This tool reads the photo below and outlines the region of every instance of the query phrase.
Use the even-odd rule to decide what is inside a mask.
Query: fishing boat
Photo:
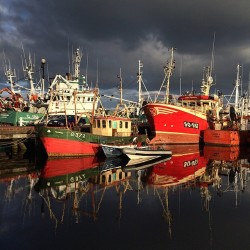
[[[150,143],[155,144],[189,144],[202,142],[203,135],[203,131],[208,128],[208,114],[219,111],[220,107],[220,99],[218,95],[210,95],[210,89],[213,84],[213,79],[211,75],[212,67],[205,67],[201,88],[201,93],[197,94],[193,91],[187,92],[176,99],[171,95],[169,93],[170,76],[171,76],[175,67],[175,64],[173,56],[174,49],[172,47],[171,52],[171,57],[166,67],[164,67],[165,77],[162,86],[166,87],[166,94],[163,101],[156,99],[153,103],[148,103],[142,107],[149,123],[154,136]]]
[[[248,118],[245,117],[248,115],[248,100],[244,97],[239,98],[240,76],[240,66],[238,63],[237,68],[237,77],[235,85],[235,100],[234,104],[226,105],[226,107],[216,116],[212,119],[210,119],[209,126],[204,132],[204,143],[207,145],[220,145],[227,146],[246,145],[249,143],[250,133],[248,126]]]
[[[12,91],[8,88],[4,88],[0,90],[0,123],[0,124],[4,125],[21,126],[25,126],[33,124],[35,120],[41,119],[43,115],[35,112],[30,112],[27,110],[27,106],[25,101],[23,97],[22,97],[20,93],[16,93]],[[7,95],[5,94],[5,96],[1,96],[3,93],[7,93]]]
[[[115,144],[119,145],[124,144],[128,144],[132,141],[134,137],[131,133],[131,119],[124,117],[108,116],[102,115],[104,116],[94,116],[90,125],[90,132],[82,132],[80,127],[68,127],[60,128],[56,127],[38,126],[37,129],[38,135],[42,142],[47,153],[49,157],[68,156],[91,155],[102,154],[101,144]]]
[[[57,113],[52,109],[48,108],[47,116],[50,117],[56,114],[64,114],[66,119],[66,123],[64,127],[37,126],[38,137],[40,138],[49,157],[89,155],[104,154],[101,148],[101,144],[124,145],[130,144],[134,139],[137,132],[135,127],[131,125],[133,120],[129,117],[129,113],[126,105],[122,101],[122,97],[113,114],[108,114],[102,104],[100,99],[99,88],[95,88],[89,92],[86,89],[82,90],[77,90],[72,85],[70,88],[69,97],[65,98],[68,87],[61,91],[62,95],[58,96],[64,98],[62,109],[59,109]],[[79,125],[79,118],[86,117],[89,123],[88,129]],[[75,117],[75,122],[69,124],[67,121],[67,115],[71,114]],[[87,107],[80,105],[78,101],[85,103],[86,94],[94,96],[88,96],[89,102]],[[54,104],[61,100],[51,98],[50,101],[49,106],[54,107]],[[68,106],[65,102],[70,103]]]

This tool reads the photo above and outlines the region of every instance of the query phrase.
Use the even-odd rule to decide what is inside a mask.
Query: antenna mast
[[[140,60],[138,61],[139,63],[139,70],[137,75],[138,79],[138,102],[141,108],[142,102],[142,75],[143,71],[142,73],[141,69],[143,66],[142,62]]]
[[[99,82],[98,76],[99,78],[98,73],[98,57],[97,60],[97,75],[96,84],[96,88],[98,88],[98,80]]]
[[[238,63],[237,68],[237,77],[235,85],[236,89],[235,96],[235,108],[238,109],[239,95],[240,78],[240,66]]]
[[[123,96],[123,92],[122,91],[123,87],[122,84],[123,86],[121,72],[121,67],[120,69],[120,73],[118,77],[120,80],[120,105],[122,105]]]
[[[164,70],[167,80],[166,86],[166,90],[165,103],[168,104],[169,102],[169,92],[170,78],[172,75],[173,71],[175,67],[175,62],[173,58],[173,56],[175,48],[172,47],[172,48],[168,50],[172,50],[171,51],[170,61],[168,61],[166,66],[164,66]]]

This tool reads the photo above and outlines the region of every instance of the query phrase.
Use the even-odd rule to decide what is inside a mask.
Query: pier
[[[35,127],[31,126],[0,126],[0,140],[11,140],[20,139],[31,138],[35,138]]]

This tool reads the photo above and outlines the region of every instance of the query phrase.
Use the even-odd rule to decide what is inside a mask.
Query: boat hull
[[[208,145],[222,145],[227,146],[244,145],[248,143],[248,139],[250,134],[249,131],[231,130],[216,130],[208,129],[204,131],[204,143]]]
[[[58,138],[43,137],[41,140],[49,157],[66,156],[92,156],[97,154],[100,148],[99,144],[85,142],[70,140]]]
[[[152,131],[154,137],[151,141],[152,144],[185,144],[198,143],[202,142],[202,132],[208,128],[207,117],[205,113],[197,110],[168,104],[160,103],[149,103],[143,107],[144,111],[146,115]]]
[[[0,123],[13,125],[14,126],[26,126],[33,123],[38,120],[42,118],[44,116],[43,114],[28,112],[15,111],[11,110],[6,110],[8,111],[0,112]]]
[[[124,143],[128,143],[133,137],[114,137],[116,136],[110,137],[100,136],[89,133],[71,130],[66,128],[46,127],[37,127],[38,136],[42,142],[45,149],[49,157],[66,157],[87,156],[91,156],[101,154],[103,154],[101,147],[101,143],[109,143],[110,141]]]

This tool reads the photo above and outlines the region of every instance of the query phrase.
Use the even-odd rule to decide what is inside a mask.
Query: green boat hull
[[[5,124],[7,124],[15,126],[24,126],[32,124],[33,122],[42,118],[43,116],[43,114],[37,113],[26,112],[22,112],[9,110],[0,113],[0,123]]]

